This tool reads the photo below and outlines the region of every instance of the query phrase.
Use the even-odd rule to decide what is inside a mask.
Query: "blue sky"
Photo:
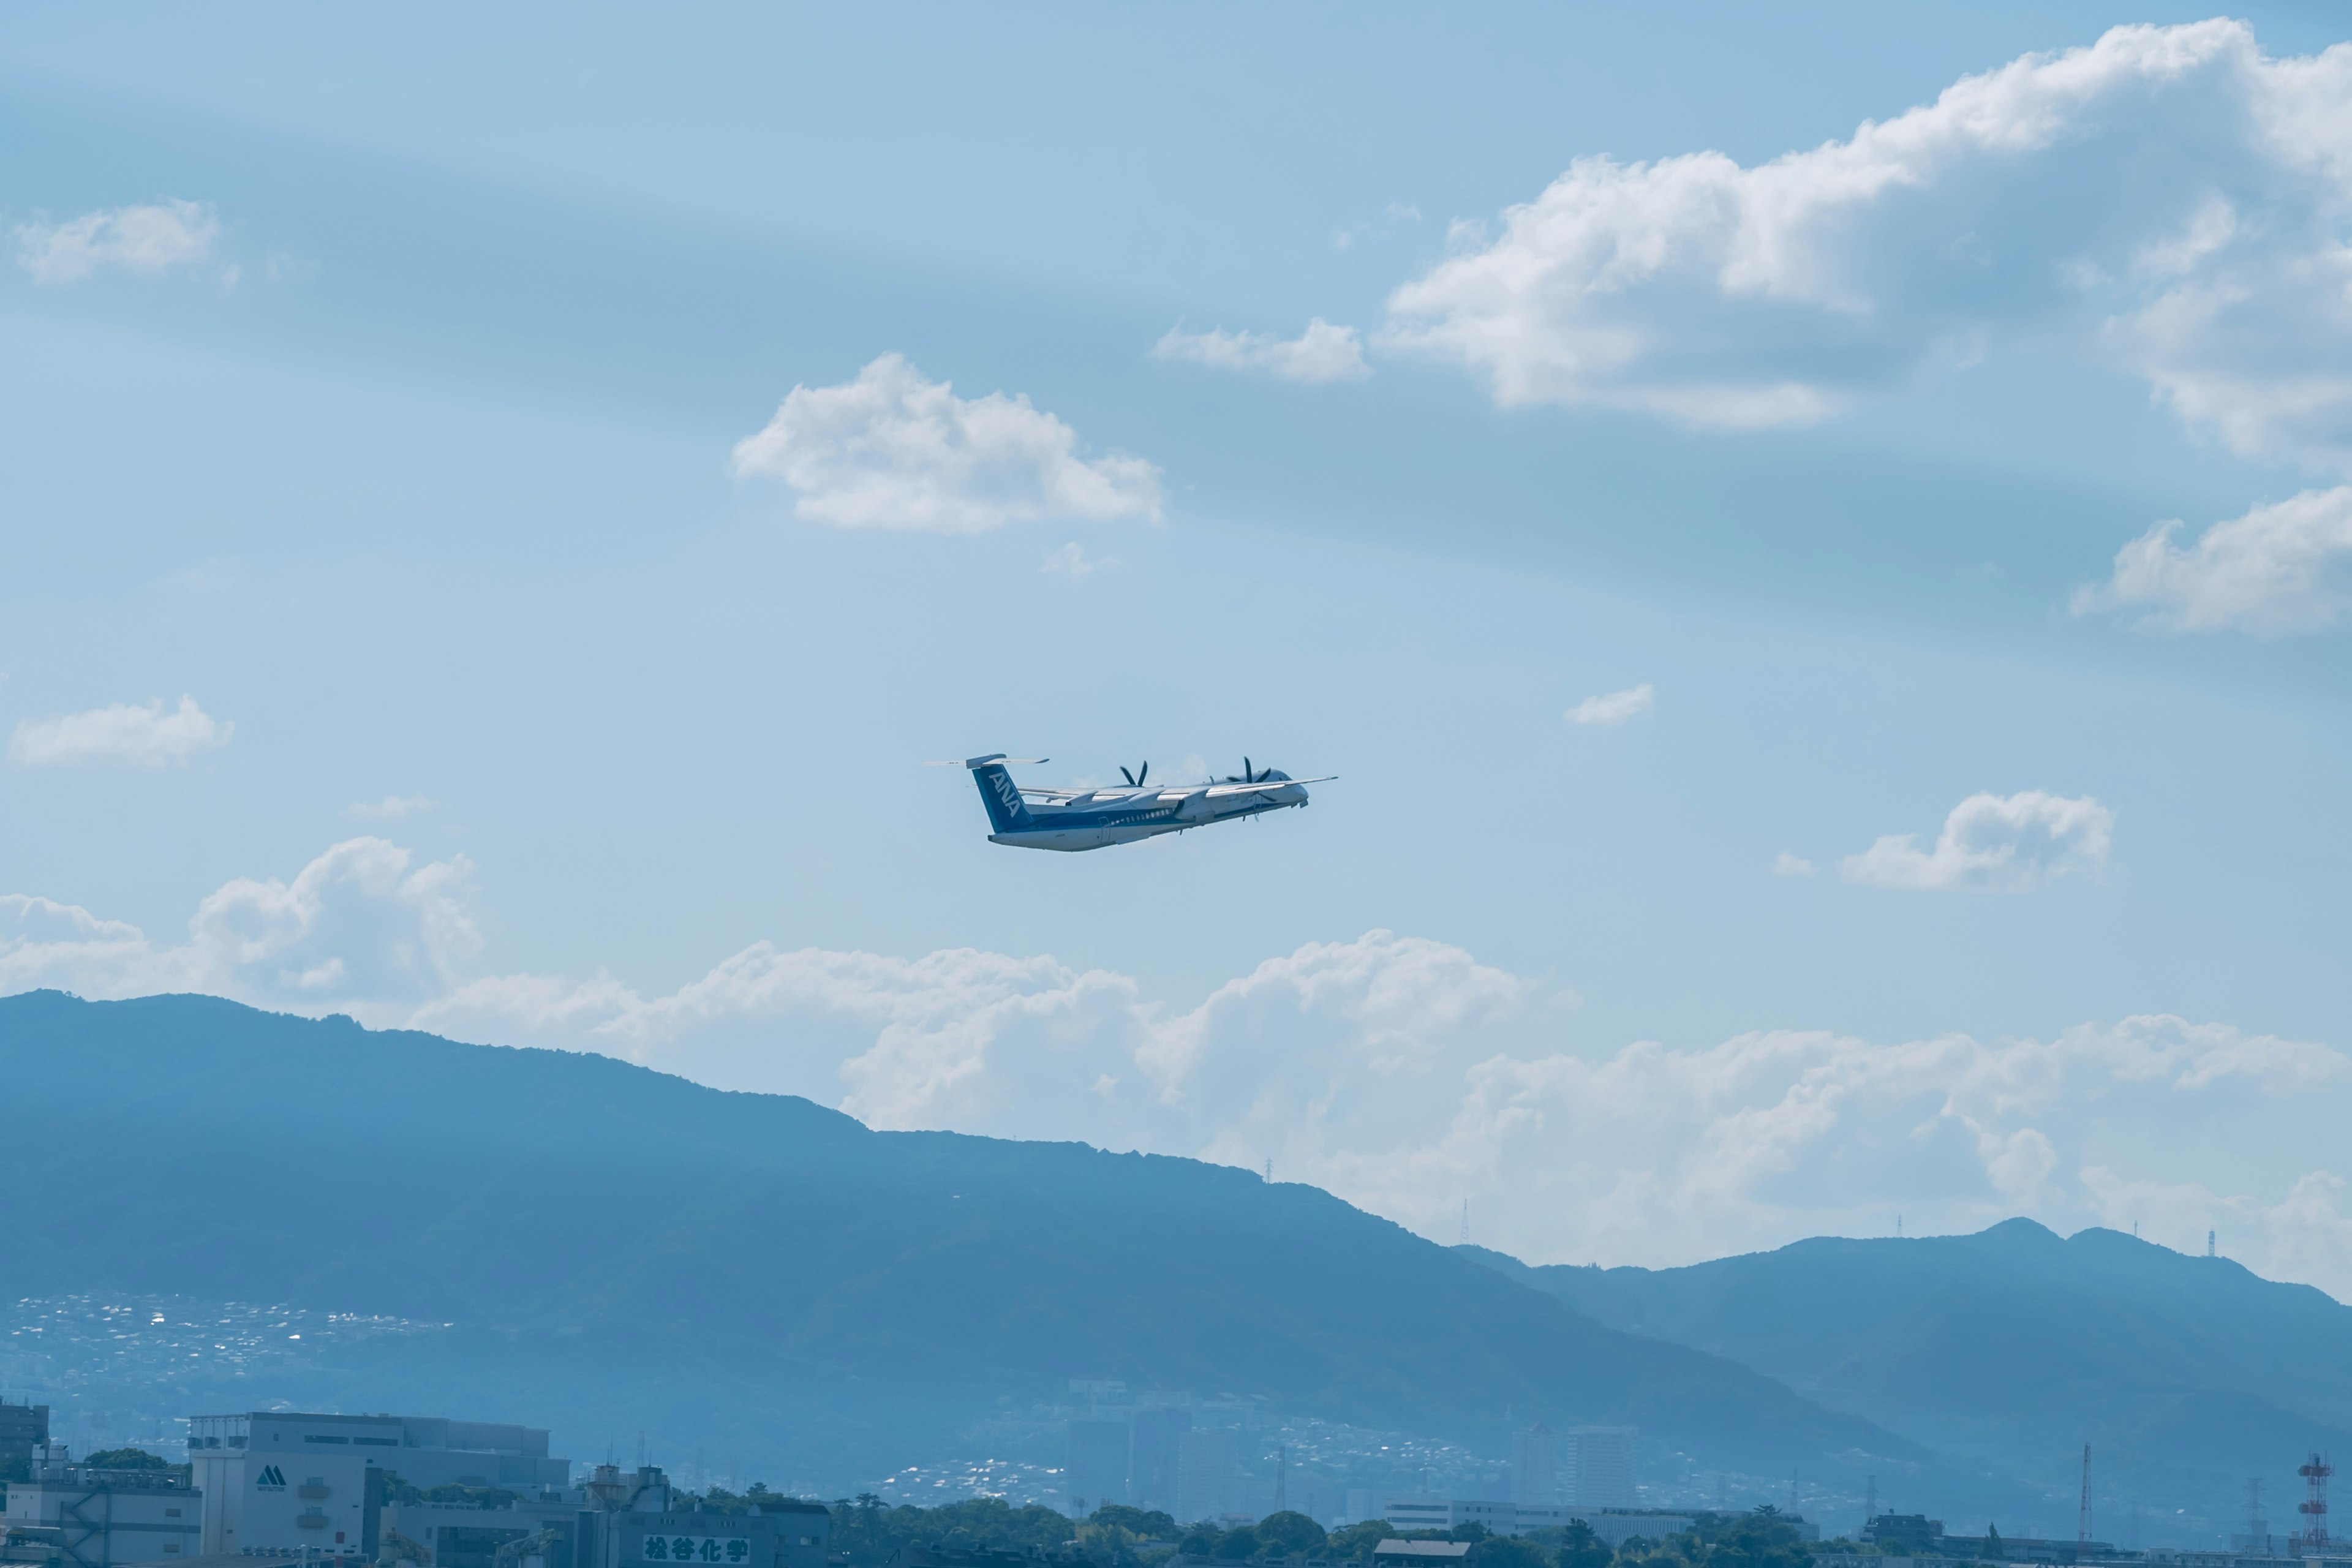
[[[2181,11],[2042,6],[1889,9],[1264,7],[435,12],[22,8],[0,47],[6,529],[0,531],[0,983],[111,994],[187,988],[495,1041],[611,1050],[726,1086],[801,1091],[883,1123],[1085,1140],[1263,1163],[1449,1239],[1467,1198],[1480,1238],[1535,1258],[1667,1263],[1816,1232],[1967,1227],[2015,1212],[2224,1245],[2267,1271],[2352,1290],[2342,914],[2352,417],[2342,258],[2352,153],[2324,7],[2252,8],[2237,32]],[[1087,857],[992,847],[967,779],[919,763],[999,749],[1053,757],[1034,783],[1258,763],[1339,775],[1307,812]]]

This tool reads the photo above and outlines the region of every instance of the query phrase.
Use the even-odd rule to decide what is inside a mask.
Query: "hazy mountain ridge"
[[[1726,1360],[1619,1331],[1318,1191],[1192,1161],[934,1133],[876,1133],[844,1115],[792,1097],[724,1093],[603,1057],[485,1047],[267,1014],[205,996],[94,1004],[42,992],[0,1001],[0,1075],[10,1115],[53,1152],[42,1176],[0,1188],[19,1293],[173,1291],[403,1315],[455,1325],[421,1348],[355,1345],[319,1369],[307,1398],[436,1404],[555,1424],[585,1453],[614,1427],[648,1426],[673,1443],[708,1441],[844,1482],[935,1445],[1004,1395],[1057,1392],[1071,1375],[1121,1375],[1138,1385],[1262,1393],[1297,1413],[1500,1443],[1506,1417],[1635,1423],[1709,1467],[1856,1479],[1864,1469],[1908,1473],[1940,1491],[1981,1489],[1924,1448]]]
[[[1736,1359],[1838,1409],[1855,1412],[1945,1452],[1969,1457],[2054,1489],[2092,1443],[2095,1488],[2116,1508],[2186,1501],[2216,1518],[2242,1517],[2243,1479],[2266,1477],[2273,1512],[2290,1520],[2293,1467],[2309,1447],[2352,1450],[2352,1310],[2312,1287],[2265,1280],[2226,1258],[2186,1256],[2114,1230],[2090,1229],[2063,1239],[2032,1220],[2013,1219],[1971,1236],[1878,1239],[1812,1238],[1779,1249],[1668,1269],[1530,1267],[1484,1248],[1457,1249],[1612,1326]]]

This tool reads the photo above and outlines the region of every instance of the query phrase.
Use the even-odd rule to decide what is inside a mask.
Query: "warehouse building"
[[[1451,1531],[1474,1522],[1497,1536],[1514,1536],[1581,1521],[1613,1550],[1635,1536],[1655,1540],[1690,1529],[1696,1517],[1694,1513],[1650,1510],[1602,1509],[1555,1504],[1517,1504],[1505,1500],[1388,1499],[1382,1516],[1397,1531]],[[1805,1540],[1819,1540],[1818,1527],[1793,1514],[1784,1520]]]
[[[188,1450],[195,1484],[205,1499],[200,1552],[206,1555],[354,1554],[373,1542],[375,1489],[369,1484],[369,1470],[388,1472],[420,1489],[453,1484],[503,1488],[531,1496],[569,1486],[571,1461],[549,1456],[546,1430],[507,1425],[392,1415],[343,1415],[294,1411],[189,1417]]]

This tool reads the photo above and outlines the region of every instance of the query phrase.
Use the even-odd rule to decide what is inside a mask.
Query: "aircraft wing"
[[[1222,784],[1212,786],[1207,793],[1210,798],[1223,798],[1248,793],[1262,793],[1275,791],[1294,785],[1333,781],[1339,775],[1325,775],[1318,778],[1291,779],[1247,784]]]
[[[1019,793],[1025,796],[1035,796],[1048,798],[1071,798],[1092,792],[1041,786],[1017,786]]]

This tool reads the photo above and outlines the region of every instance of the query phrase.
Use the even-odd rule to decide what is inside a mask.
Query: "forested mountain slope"
[[[2311,1287],[2266,1280],[2226,1258],[2183,1255],[2113,1230],[2091,1229],[2063,1239],[2034,1222],[2017,1218],[1969,1237],[1815,1240],[1669,1270],[1528,1266],[1481,1248],[1456,1248],[1612,1326],[1737,1360],[1840,1409],[1857,1413],[1943,1451],[1969,1456],[2053,1488],[2076,1471],[2083,1442],[2094,1446],[2094,1484],[2115,1510],[2201,1505],[2215,1517],[2242,1516],[2245,1478],[2264,1477],[2273,1499],[2285,1500],[2302,1456],[2314,1447],[2352,1453],[2352,1310]]]
[[[582,1458],[638,1430],[845,1486],[943,1444],[998,1402],[1056,1397],[1071,1376],[1122,1377],[1139,1386],[1266,1394],[1281,1410],[1500,1446],[1510,1419],[1635,1424],[1702,1466],[1853,1481],[1864,1471],[1916,1474],[1942,1492],[1974,1485],[1916,1446],[1725,1359],[1620,1331],[1314,1189],[1192,1161],[933,1133],[880,1133],[799,1098],[720,1092],[600,1056],[490,1047],[273,1015],[196,995],[99,1004],[38,992],[0,1000],[0,1089],[23,1159],[0,1194],[13,1296],[151,1291],[395,1315],[452,1325],[430,1336],[376,1340],[331,1357],[301,1396],[364,1408],[425,1406],[556,1425]]]

